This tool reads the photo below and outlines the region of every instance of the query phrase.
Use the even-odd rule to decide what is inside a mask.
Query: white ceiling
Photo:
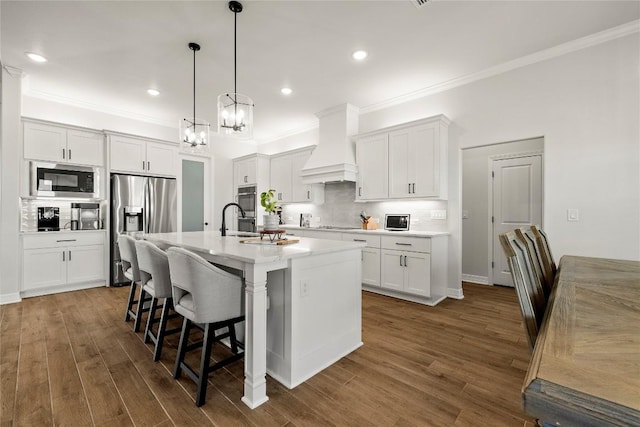
[[[378,1],[243,1],[244,11],[238,15],[238,92],[250,95],[255,103],[255,139],[261,143],[318,124],[314,113],[347,102],[364,109],[389,99],[450,81],[557,45],[639,19],[640,1],[432,1],[417,9],[410,0]],[[192,53],[187,46],[192,40],[203,47],[197,55],[197,115],[216,125],[216,98],[220,93],[233,91],[233,15],[224,1],[1,1],[1,62],[23,70],[28,76],[27,95],[60,100],[177,127],[178,120],[192,115]],[[39,52],[50,60],[39,65],[25,58],[25,51]],[[370,56],[359,64],[351,58],[352,51],[365,48]],[[160,90],[161,96],[152,99],[145,91],[151,87]],[[279,92],[285,84],[295,91],[287,98]]]

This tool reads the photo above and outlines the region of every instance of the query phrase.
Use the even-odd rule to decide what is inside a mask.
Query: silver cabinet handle
[[[415,183],[413,183],[412,186],[412,191],[415,195]]]
[[[144,171],[145,169],[145,161],[142,161],[142,165]]]
[[[310,197],[310,190],[308,190],[307,193],[307,198],[309,201]]]
[[[358,196],[362,196],[362,187],[359,187],[358,192]]]
[[[411,193],[411,183],[408,183],[408,193]]]
[[[69,255],[68,260],[71,261],[72,259],[71,255],[71,251],[69,249]]]
[[[399,257],[400,262],[400,266],[403,266],[402,261],[403,256],[401,254]]]
[[[408,243],[401,243],[397,242],[394,244],[401,246],[412,246],[412,244]]]
[[[404,266],[407,267],[407,256],[404,256]]]
[[[77,240],[75,239],[62,239],[60,240],[56,240],[57,243],[66,242],[74,242]]]
[[[150,161],[147,161],[147,169],[149,172],[150,168]]]
[[[71,160],[72,158],[72,153],[71,149],[68,149],[68,159]]]
[[[63,251],[63,257],[62,258],[64,259],[62,259],[64,263],[65,259],[66,251]]]
[[[355,239],[354,237],[353,241],[362,242],[366,242],[366,240],[364,239]]]
[[[62,149],[62,153],[63,159],[66,159],[65,154],[65,149]]]

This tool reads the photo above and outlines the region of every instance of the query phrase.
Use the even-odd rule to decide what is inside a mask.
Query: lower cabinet
[[[84,232],[48,233],[44,235],[23,235],[23,266],[22,291],[29,295],[39,295],[89,286],[77,286],[79,285],[106,285],[105,270],[105,235],[104,231],[90,232]]]
[[[342,241],[350,241],[363,242],[368,245],[362,249],[362,283],[366,285],[378,287],[381,287],[380,274],[380,247],[381,241],[379,235],[368,235],[360,233],[342,233]]]
[[[396,290],[427,297],[430,297],[430,255],[425,253],[412,252],[392,250],[382,250],[382,274],[381,287]]]

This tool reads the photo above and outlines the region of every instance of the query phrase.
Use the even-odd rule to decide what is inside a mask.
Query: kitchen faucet
[[[225,205],[222,210],[222,223],[220,231],[221,231],[221,236],[226,236],[226,230],[225,213],[226,209],[230,206],[235,206],[239,208],[243,219],[244,217],[245,219],[245,212],[241,206],[238,203],[232,202]]]

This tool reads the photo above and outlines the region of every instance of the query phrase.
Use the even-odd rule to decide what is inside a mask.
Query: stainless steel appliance
[[[100,198],[100,168],[30,161],[30,195],[34,196]]]
[[[97,203],[71,203],[72,215],[72,229],[74,229],[74,216],[77,216],[75,225],[77,230],[96,230],[100,229],[100,205]]]
[[[174,232],[177,230],[177,188],[176,179],[170,179],[117,174],[111,176],[111,268],[111,284],[116,285],[128,282],[122,271],[120,254],[117,245],[117,239],[120,234],[125,233],[133,235],[140,232],[149,233]]]
[[[410,222],[410,214],[385,214],[385,230],[396,231],[408,231]]]
[[[59,231],[59,207],[38,207],[38,231]]]
[[[256,232],[257,230],[256,218],[257,206],[257,190],[255,185],[243,186],[238,188],[237,199],[238,203],[245,212],[245,218],[238,216],[237,221],[237,230],[245,232]]]

